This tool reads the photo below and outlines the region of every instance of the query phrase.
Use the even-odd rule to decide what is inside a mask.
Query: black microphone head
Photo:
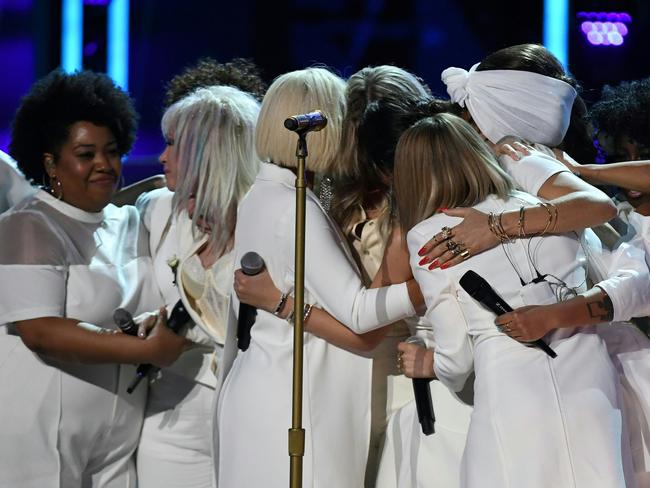
[[[460,279],[459,284],[471,297],[476,298],[486,286],[490,287],[487,281],[475,272],[469,269]]]
[[[131,313],[123,308],[118,308],[114,311],[113,318],[114,322],[124,333],[134,335],[137,333],[137,326],[134,322]]]
[[[250,251],[243,255],[240,262],[241,266],[242,272],[247,275],[255,275],[259,273],[263,270],[265,265],[264,261],[260,255],[253,251]]]

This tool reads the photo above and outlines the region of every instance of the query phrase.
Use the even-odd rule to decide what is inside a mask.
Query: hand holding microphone
[[[427,349],[425,342],[420,336],[411,336],[405,342],[398,345],[398,367],[407,376],[412,378],[413,388],[418,418],[421,428],[423,434],[428,435],[435,433],[435,417],[432,402],[430,388],[430,382],[433,378],[433,355],[431,350]]]
[[[257,315],[257,309],[250,305],[240,302],[237,327],[237,342],[239,350],[246,351],[250,343],[250,332]],[[254,252],[248,252],[242,257],[240,262],[242,272],[248,276],[253,276],[258,274],[263,270],[265,265],[263,260],[260,255]]]
[[[472,270],[468,270],[461,278],[459,284],[470,296],[479,302],[498,316],[508,312],[512,312],[513,308],[504,301],[496,292],[485,279]],[[554,358],[558,355],[542,340],[538,339],[526,344],[529,344],[539,348],[552,358]]]

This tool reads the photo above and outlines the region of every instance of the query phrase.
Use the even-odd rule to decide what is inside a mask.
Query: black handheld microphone
[[[485,279],[472,270],[468,270],[461,278],[459,283],[464,290],[473,298],[498,315],[513,311],[513,310],[496,292]],[[538,339],[529,343],[539,348],[552,358],[554,358],[558,355],[542,340]]]
[[[238,348],[242,351],[246,351],[250,343],[250,331],[256,319],[257,313],[257,309],[251,305],[245,304],[240,302],[237,329],[237,342]],[[264,268],[265,264],[260,255],[252,251],[245,254],[240,261],[242,272],[247,275],[251,276],[259,274]]]
[[[123,308],[118,308],[114,311],[113,318],[114,322],[119,328],[123,333],[134,336],[137,336],[138,331],[138,327],[135,323],[132,316],[130,312]]]
[[[430,383],[431,379],[425,378],[413,378],[412,381],[416,407],[419,422],[421,426],[422,433],[427,436],[435,433],[435,417],[432,402],[430,388]],[[427,348],[424,340],[418,336],[411,336],[404,342]]]
[[[191,316],[190,316],[181,300],[179,300],[172,309],[167,321],[167,325],[172,332],[178,333],[183,326],[189,321],[191,320]],[[131,394],[135,389],[143,378],[151,372],[159,369],[150,364],[142,363],[137,368],[135,377],[127,389],[127,393]]]
[[[296,115],[289,117],[284,121],[285,128],[292,131],[305,133],[306,132],[322,130],[327,124],[327,117],[319,110],[317,110],[309,113]]]

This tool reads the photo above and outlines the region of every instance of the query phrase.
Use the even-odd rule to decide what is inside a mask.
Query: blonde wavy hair
[[[421,120],[405,131],[400,138],[396,149],[394,175],[394,190],[400,217],[400,224],[405,234],[418,223],[434,214],[439,208],[472,207],[493,194],[505,199],[514,186],[513,182],[500,166],[490,149],[474,128],[458,116],[442,113]]]

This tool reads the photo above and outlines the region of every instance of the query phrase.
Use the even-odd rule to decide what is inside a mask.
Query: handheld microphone
[[[472,270],[468,270],[461,278],[459,284],[470,296],[498,315],[513,311],[513,310],[496,292],[485,279]],[[547,345],[543,340],[539,339],[529,343],[539,348],[552,358],[555,358],[557,355],[554,350]]]
[[[172,332],[178,333],[180,330],[191,318],[184,305],[180,299],[172,309],[167,321],[167,325]],[[135,377],[127,389],[127,393],[131,394],[135,389],[143,378],[148,375],[152,371],[156,371],[160,369],[150,364],[142,363],[137,368]]]
[[[289,117],[283,122],[286,129],[297,132],[304,133],[312,131],[321,131],[327,124],[327,117],[319,110],[317,110],[309,113],[296,115]]]
[[[113,318],[114,322],[123,333],[134,336],[137,336],[138,330],[138,326],[134,321],[132,316],[130,312],[123,308],[118,308],[114,311]]]
[[[416,407],[419,422],[421,426],[422,433],[427,436],[435,433],[435,417],[431,398],[430,383],[431,379],[425,378],[413,378],[412,381]],[[422,338],[418,336],[411,336],[404,342],[427,348],[426,344]]]
[[[250,343],[250,331],[256,319],[257,313],[257,309],[251,305],[245,304],[240,302],[237,329],[237,342],[238,348],[242,351],[246,351]],[[265,264],[260,255],[252,251],[247,253],[242,257],[240,262],[242,271],[246,275],[251,276],[259,274],[264,268]]]

